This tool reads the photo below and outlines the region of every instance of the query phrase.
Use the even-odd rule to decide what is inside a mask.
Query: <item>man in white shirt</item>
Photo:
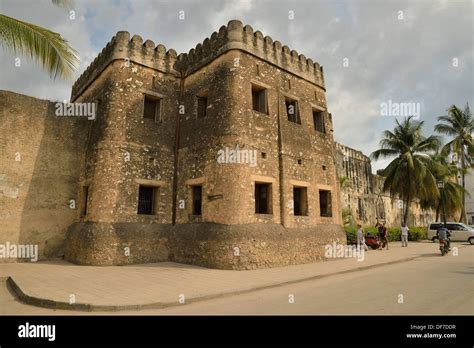
[[[360,250],[365,249],[363,250],[368,250],[368,248],[365,243],[365,240],[362,227],[359,223],[357,226],[358,227],[357,236],[357,245],[359,249]]]
[[[407,247],[408,243],[408,236],[409,228],[405,225],[407,224],[403,224],[401,228],[401,235],[402,247]]]

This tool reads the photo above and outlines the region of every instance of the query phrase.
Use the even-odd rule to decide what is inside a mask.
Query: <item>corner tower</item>
[[[308,262],[323,258],[325,244],[346,241],[341,225],[338,179],[336,175],[332,119],[326,105],[323,70],[319,64],[234,19],[186,54],[180,54],[134,36],[120,31],[73,86],[72,100],[100,100],[99,115],[90,130],[82,174],[87,212],[70,230],[68,241],[68,258],[76,262],[94,264],[114,264],[168,260],[218,268],[248,269]]]

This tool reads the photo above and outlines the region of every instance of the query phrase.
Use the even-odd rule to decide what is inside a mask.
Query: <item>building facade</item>
[[[319,64],[238,21],[231,21],[187,53],[178,55],[172,50],[120,31],[77,80],[72,89],[71,103],[97,106],[94,120],[81,117],[60,117],[54,113],[57,103],[42,101],[8,92],[1,92],[4,172],[0,178],[0,188],[7,193],[0,202],[9,213],[1,217],[6,228],[1,234],[2,239],[27,243],[38,243],[43,257],[63,256],[69,260],[80,264],[103,265],[171,261],[228,269],[249,269],[310,262],[323,259],[324,245],[334,242],[345,243],[345,235],[342,229],[340,195],[332,120],[326,104],[323,69]],[[22,161],[16,161],[14,153],[24,154]]]
[[[337,167],[338,175],[341,187],[341,201],[342,209],[350,212],[353,222],[359,224],[366,226],[375,225],[377,221],[384,222],[387,226],[394,227],[400,227],[402,222],[403,210],[403,202],[398,199],[392,199],[388,193],[383,192],[383,177],[372,173],[371,161],[369,157],[365,155],[360,151],[351,148],[342,144],[336,143],[337,155]],[[434,210],[426,209],[421,209],[419,202],[415,200],[410,207],[408,221],[410,226],[426,226],[430,223],[435,221],[436,213]]]

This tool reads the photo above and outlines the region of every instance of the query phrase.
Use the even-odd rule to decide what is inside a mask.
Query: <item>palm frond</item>
[[[79,60],[77,52],[70,47],[67,41],[58,34],[36,25],[25,22],[0,14],[0,43],[11,50],[16,54],[29,56],[43,65],[53,78],[61,77],[68,78],[72,78],[78,66]]]
[[[57,6],[66,8],[68,9],[73,8],[73,4],[74,4],[73,0],[52,0],[52,3]]]

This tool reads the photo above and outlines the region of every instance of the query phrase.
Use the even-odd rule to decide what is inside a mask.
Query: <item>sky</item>
[[[201,0],[197,1],[185,0],[74,0],[71,9],[54,6],[50,0],[0,0],[0,13],[15,18],[45,27],[62,35],[80,55],[81,61],[77,77],[85,69],[117,31],[126,31],[174,49],[179,53],[188,51],[232,19],[238,19],[276,40],[321,64],[324,68],[328,107],[334,121],[334,134],[336,141],[362,151],[368,155],[377,148],[383,131],[395,127],[398,106],[409,105],[412,109],[402,109],[398,119],[413,113],[424,123],[424,135],[431,135],[438,116],[446,114],[448,106],[454,104],[463,108],[467,102],[474,106],[473,39],[474,0],[406,0],[399,1],[359,0],[295,0],[289,1],[241,0],[221,1]],[[21,57],[21,66],[15,66],[16,55],[0,46],[0,90],[8,90],[48,100],[69,100],[72,81],[53,80],[37,63],[27,57]],[[373,170],[384,168],[390,159],[373,162]]]

